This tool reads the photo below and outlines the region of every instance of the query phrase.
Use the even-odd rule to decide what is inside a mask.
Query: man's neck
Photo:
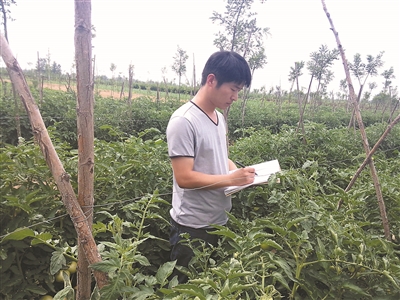
[[[200,89],[193,99],[192,102],[193,102],[205,112],[213,121],[216,116],[215,110],[216,108],[212,103],[206,96],[201,87]]]

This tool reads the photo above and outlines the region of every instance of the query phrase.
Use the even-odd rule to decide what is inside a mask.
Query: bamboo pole
[[[343,65],[346,76],[346,80],[348,84],[350,100],[354,108],[355,112],[356,119],[358,124],[362,139],[363,144],[367,157],[370,153],[370,148],[368,140],[363,122],[357,97],[354,90],[346,57],[341,43],[339,37],[338,33],[335,29],[332,19],[326,7],[324,0],[321,0],[324,11],[326,15],[331,26],[330,30],[331,29],[335,37],[338,48],[341,55]],[[385,204],[382,193],[377,172],[373,160],[369,159],[368,162],[370,169],[371,175],[375,189],[378,203],[382,220],[385,238],[390,241],[391,237],[388,218],[387,217]]]
[[[94,84],[93,79],[92,57],[91,8],[91,0],[75,0],[75,33],[74,37],[75,45],[75,60],[77,79],[77,127],[78,149],[78,202],[86,218],[88,225],[91,231],[93,222],[94,188],[94,101],[93,88]],[[90,299],[91,293],[91,272],[89,268],[90,263],[85,255],[84,246],[84,240],[78,237],[78,257],[77,280],[77,291],[76,300]]]

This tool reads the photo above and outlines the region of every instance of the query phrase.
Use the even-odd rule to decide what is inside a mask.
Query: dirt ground
[[[100,96],[105,98],[110,97],[115,99],[119,99],[120,97],[120,91],[102,90],[97,90],[95,86],[95,88],[94,93],[97,94],[97,92]],[[61,84],[44,82],[43,87],[44,88],[46,88],[56,90],[66,91],[67,89],[65,84]],[[144,95],[138,94],[132,94],[132,99],[138,98],[139,97]],[[121,96],[126,97],[128,96],[128,91],[124,91],[123,95]],[[76,91],[76,87],[72,87],[75,89]]]

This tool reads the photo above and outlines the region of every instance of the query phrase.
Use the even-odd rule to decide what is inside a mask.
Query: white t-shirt
[[[217,111],[217,123],[211,120],[208,115],[192,102],[188,102],[174,112],[169,121],[166,132],[168,145],[168,153],[170,158],[179,157],[194,157],[194,171],[210,174],[228,174],[229,170],[226,140],[226,129],[222,114]],[[226,197],[224,193],[224,188],[212,189],[183,189],[178,186],[174,175],[173,182],[173,187],[172,208],[170,212],[172,218],[178,223],[182,225],[194,228],[208,227],[212,224],[224,225],[227,221],[226,211],[230,211],[232,205],[230,197]]]

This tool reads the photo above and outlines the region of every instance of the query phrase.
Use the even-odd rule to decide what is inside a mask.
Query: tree
[[[180,94],[181,78],[186,72],[186,62],[188,58],[187,52],[182,49],[181,49],[178,44],[177,49],[177,51],[174,57],[174,62],[172,66],[172,70],[178,75],[178,96],[180,101]]]
[[[111,96],[113,96],[114,89],[115,79],[115,72],[117,68],[117,66],[113,63],[112,62],[110,66],[110,70],[112,73],[112,79],[111,81],[112,83]]]
[[[165,100],[169,99],[168,98],[169,91],[168,88],[168,80],[166,74],[167,76],[167,68],[165,67],[164,66],[161,70],[163,80],[165,88]]]
[[[353,59],[353,63],[349,63],[349,68],[352,73],[357,79],[359,83],[360,87],[357,100],[360,101],[360,97],[362,93],[362,91],[369,76],[375,76],[378,74],[378,70],[383,64],[382,57],[384,53],[382,50],[376,57],[371,55],[367,55],[367,64],[363,63],[361,59],[361,55],[358,53],[354,55]]]
[[[310,54],[311,60],[307,62],[307,68],[309,71],[311,76],[309,85],[303,107],[300,113],[300,119],[298,124],[298,128],[303,126],[303,118],[305,110],[311,90],[312,83],[314,78],[318,80],[318,84],[316,92],[315,98],[318,98],[319,90],[320,92],[321,85],[326,86],[328,82],[332,79],[332,73],[329,69],[333,64],[334,60],[336,60],[340,52],[337,49],[329,50],[326,45],[321,45],[318,51],[313,52]]]
[[[256,17],[257,13],[250,12],[254,0],[228,0],[227,2],[226,9],[223,15],[215,11],[210,19],[214,23],[218,22],[224,29],[215,34],[214,45],[221,50],[235,51],[243,56],[248,61],[253,74],[256,69],[260,69],[267,63],[263,39],[269,34],[269,28],[261,28],[257,26]],[[245,90],[244,92],[242,110],[242,117],[243,119],[245,105],[245,101],[247,94]],[[225,123],[227,123],[230,106],[224,112]],[[263,4],[265,1],[261,1]]]
[[[47,59],[45,58],[38,58],[36,65],[36,69],[39,74],[41,74],[45,73],[47,66]]]
[[[353,59],[353,63],[349,63],[349,69],[352,73],[357,79],[359,83],[360,87],[358,94],[357,101],[360,102],[363,89],[367,80],[371,76],[376,76],[378,73],[378,68],[383,65],[382,57],[384,53],[382,50],[375,58],[371,55],[367,55],[367,64],[363,63],[361,59],[361,55],[358,53],[354,55]],[[353,109],[352,116],[349,125],[353,122],[355,113]]]
[[[250,12],[251,6],[255,0],[228,0],[224,14],[224,15],[214,11],[211,19],[213,23],[217,22],[224,27],[224,31],[217,33],[213,43],[221,50],[227,50],[234,51],[240,54],[247,59],[251,55],[250,51],[259,52],[254,50],[263,45],[262,40],[263,36],[268,33],[269,28],[263,28],[257,27],[255,17],[257,13]]]
[[[384,79],[383,86],[384,84],[383,90],[386,92],[389,88],[392,82],[392,81],[390,80],[395,78],[394,74],[394,70],[393,67],[390,67],[390,69],[384,71],[381,75],[382,76],[383,76],[385,80]]]
[[[51,67],[51,73],[53,73],[55,75],[61,75],[62,72],[61,65],[56,63],[54,60],[53,63]]]
[[[318,51],[312,52],[310,56],[311,60],[307,62],[307,69],[309,70],[311,77],[311,82],[315,78],[318,82],[316,93],[318,94],[322,86],[326,86],[332,79],[333,75],[329,68],[333,65],[334,61],[338,59],[339,52],[338,49],[329,50],[326,45],[321,45]]]
[[[4,31],[4,35],[8,43],[9,39],[8,38],[7,19],[8,20],[14,21],[13,20],[10,15],[10,11],[9,7],[14,4],[15,5],[16,4],[15,0],[0,0],[0,10],[2,14],[2,22]]]
[[[264,47],[260,46],[257,50],[258,52],[254,53],[250,58],[249,61],[248,61],[252,76],[253,77],[255,70],[263,67],[267,62],[267,56],[266,58]],[[249,88],[245,88],[242,104],[241,111],[242,109],[242,125],[244,124],[244,120],[248,96],[250,89],[250,85]]]
[[[128,68],[128,99],[127,101],[129,105],[131,105],[132,99],[132,89],[133,83],[134,69],[134,65],[132,64],[130,64]]]
[[[303,76],[302,70],[304,66],[305,62],[303,61],[299,61],[301,62],[295,62],[295,66],[290,68],[291,70],[289,74],[289,79],[292,83],[292,85],[290,91],[292,90],[294,82],[295,84],[296,82],[297,100],[299,109],[299,113],[300,121],[302,118],[302,106],[300,94],[299,85],[299,78],[302,74]],[[305,130],[303,122],[301,122],[300,126],[302,130],[303,136],[303,142],[306,143],[305,136]]]
[[[302,69],[304,66],[304,61],[299,61],[301,62],[295,62],[295,64],[294,68],[292,67],[290,67],[289,80],[289,82],[292,82],[291,89],[290,87],[290,92],[292,91],[294,83],[297,82],[298,84],[298,79],[302,74],[303,76]]]

